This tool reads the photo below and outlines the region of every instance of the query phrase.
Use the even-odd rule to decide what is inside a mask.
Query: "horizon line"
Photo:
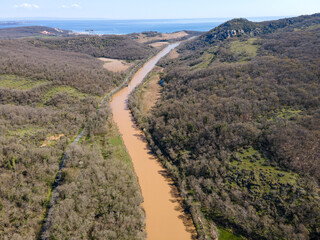
[[[256,16],[250,17],[246,16],[226,17],[212,17],[192,18],[147,18],[143,19],[143,18],[126,19],[106,18],[76,18],[56,17],[5,17],[0,17],[0,21],[12,21],[29,20],[27,19],[34,20],[96,20],[125,21],[131,20],[135,21],[144,20],[223,20],[227,19],[246,18],[288,18],[298,16],[304,16],[302,15],[288,15],[286,16]],[[309,14],[304,14],[307,15]]]

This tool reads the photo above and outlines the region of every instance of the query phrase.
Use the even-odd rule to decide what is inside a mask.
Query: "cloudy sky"
[[[320,12],[320,0],[219,0],[162,0],[158,1],[146,0],[56,0],[52,1],[44,0],[1,0],[0,14],[0,18],[65,18],[86,18],[123,19],[164,19],[187,18],[214,18],[237,17],[251,17],[274,16],[295,16],[305,14],[310,14]]]

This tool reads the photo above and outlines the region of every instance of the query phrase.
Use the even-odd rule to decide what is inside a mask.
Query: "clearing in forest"
[[[123,60],[114,59],[108,58],[98,58],[103,61],[104,61],[104,68],[110,71],[114,72],[118,72],[125,71],[130,67],[132,66],[132,63],[129,63]]]

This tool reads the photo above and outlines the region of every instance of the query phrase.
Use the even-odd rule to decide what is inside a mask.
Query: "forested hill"
[[[293,31],[296,29],[302,29],[309,26],[316,25],[320,23],[320,14],[316,14],[312,15],[308,15],[292,18],[287,18],[274,21],[256,22],[252,22],[244,18],[234,19],[226,22],[211,30],[193,42],[197,45],[204,45],[211,44],[215,42],[223,41],[223,40],[235,37],[254,37],[266,35],[274,32],[281,31]],[[194,44],[189,44],[190,46],[194,46]]]
[[[0,239],[40,239],[42,228],[52,194],[52,188],[57,193],[48,226],[43,234],[44,239],[144,239],[144,213],[141,206],[142,198],[137,180],[120,137],[112,123],[107,101],[100,105],[103,96],[121,84],[132,69],[143,62],[135,58],[132,49],[136,49],[136,55],[145,61],[152,53],[149,46],[144,47],[140,44],[122,45],[120,41],[113,43],[112,47],[108,45],[101,46],[99,36],[92,36],[87,44],[93,50],[97,49],[119,59],[134,59],[127,70],[120,72],[113,72],[104,68],[104,62],[85,53],[70,49],[65,49],[63,37],[56,38],[53,50],[41,45],[41,40],[35,38],[4,40],[0,40],[0,215]],[[61,172],[62,178],[57,188],[55,181],[60,164],[66,152],[65,165]],[[77,145],[71,143],[86,125],[86,134]],[[74,37],[74,44],[82,42]]]
[[[24,27],[20,27],[4,28],[0,29],[0,39],[10,39],[26,37],[33,37],[58,36],[65,36],[69,35],[72,31],[62,30],[57,28],[53,28],[41,26],[28,26]]]
[[[131,60],[142,59],[156,51],[153,48],[145,44],[140,43],[133,40],[130,35],[108,35],[96,36],[84,35],[82,36],[72,36],[63,38],[37,39],[30,39],[28,42],[37,47],[64,51],[84,53],[96,57],[106,57],[111,58]]]
[[[154,151],[163,161],[176,181],[188,210],[192,213],[200,238],[213,237],[212,232],[218,227],[221,234],[225,233],[224,229],[249,239],[320,239],[320,114],[320,14],[260,23],[255,23],[242,19],[236,19],[223,24],[198,38],[181,45],[175,57],[168,58],[159,65],[164,68],[162,97],[149,115],[141,115],[133,97],[131,101],[131,108],[137,119],[146,132],[148,140]]]

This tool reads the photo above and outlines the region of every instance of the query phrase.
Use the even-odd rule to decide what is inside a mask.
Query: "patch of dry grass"
[[[104,68],[110,71],[115,72],[120,72],[125,71],[132,66],[132,63],[127,63],[126,61],[122,60],[107,58],[98,58],[103,61],[104,61]]]

